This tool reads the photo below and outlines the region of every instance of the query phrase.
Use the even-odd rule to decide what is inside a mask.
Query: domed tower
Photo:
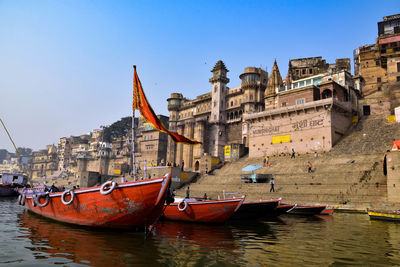
[[[242,99],[243,107],[243,113],[250,113],[259,112],[263,110],[264,106],[264,91],[266,87],[268,78],[268,73],[260,68],[252,67],[247,67],[241,75],[239,76],[242,82],[241,86],[243,93],[243,101]]]
[[[272,109],[276,108],[276,89],[279,88],[283,85],[283,81],[279,71],[279,69],[277,65],[276,59],[275,58],[274,64],[271,71],[271,74],[268,80],[267,86],[265,92],[265,109]]]
[[[208,80],[212,85],[212,94],[211,111],[211,115],[209,121],[211,125],[210,134],[209,150],[212,156],[224,157],[224,147],[226,144],[226,133],[225,128],[226,120],[226,116],[225,112],[226,108],[226,103],[227,83],[229,82],[229,78],[227,78],[227,72],[229,71],[221,60],[219,60],[211,71],[214,75]]]
[[[179,117],[179,109],[180,109],[183,98],[182,94],[178,93],[172,93],[170,98],[167,99],[168,103],[168,109],[170,113],[169,120],[169,130],[174,131],[172,132],[177,132],[177,124]],[[171,162],[176,162],[176,144],[169,135],[168,137],[168,141],[167,154],[166,161]]]

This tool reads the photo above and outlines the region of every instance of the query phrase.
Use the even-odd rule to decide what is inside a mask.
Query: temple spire
[[[283,81],[279,71],[279,69],[275,58],[274,63],[274,64],[271,71],[271,74],[268,80],[267,87],[265,91],[265,94],[266,96],[275,95],[275,89],[280,87],[283,85]]]

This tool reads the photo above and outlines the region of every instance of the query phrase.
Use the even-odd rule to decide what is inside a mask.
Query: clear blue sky
[[[217,60],[222,59],[229,70],[230,88],[240,85],[239,76],[247,66],[266,67],[270,70],[276,57],[282,76],[287,74],[288,59],[317,56],[321,56],[331,63],[337,58],[352,57],[353,50],[359,46],[374,43],[377,35],[377,23],[383,16],[400,13],[399,1],[198,1],[87,1],[83,0],[37,1],[0,0],[0,116],[5,122],[17,145],[36,149],[44,148],[46,144],[57,144],[60,137],[83,134],[131,114],[133,64],[137,65],[138,73],[150,102],[157,113],[168,115],[166,100],[172,92],[182,92],[186,97],[191,98],[210,91],[208,80],[211,75],[210,71]],[[4,132],[0,128],[0,147],[13,151],[12,147]]]

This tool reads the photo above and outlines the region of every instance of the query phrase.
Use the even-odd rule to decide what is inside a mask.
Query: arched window
[[[321,97],[323,99],[331,98],[332,96],[332,91],[328,89],[326,89],[322,92]]]
[[[231,108],[233,105],[233,101],[231,101]]]

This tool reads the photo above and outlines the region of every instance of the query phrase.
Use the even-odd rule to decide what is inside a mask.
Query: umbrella
[[[253,165],[249,165],[243,168],[242,171],[245,172],[251,172],[256,170],[262,167],[261,165],[257,165],[251,164]]]

